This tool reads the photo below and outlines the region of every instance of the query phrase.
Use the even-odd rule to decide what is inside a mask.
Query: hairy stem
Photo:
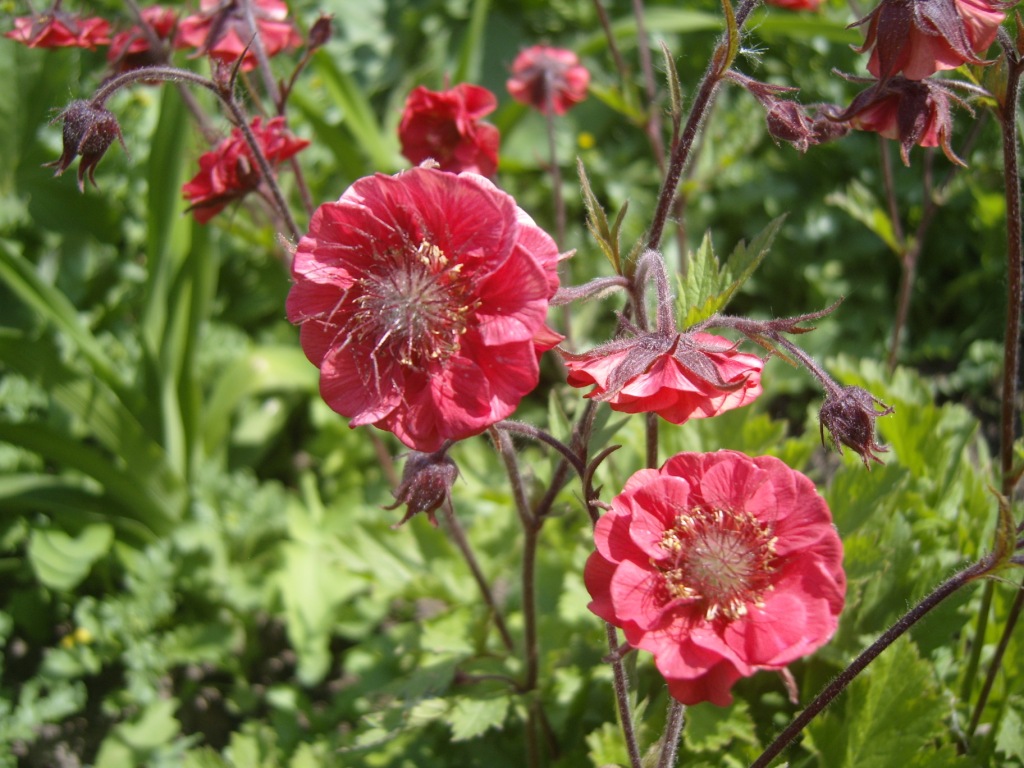
[[[750,768],[764,768],[789,745],[808,723],[830,703],[880,654],[928,613],[961,588],[988,573],[994,566],[994,560],[990,555],[962,570],[940,585],[899,619],[822,690],[818,695],[779,735],[759,757],[751,764]]]
[[[269,162],[249,126],[247,117],[233,97],[228,87],[222,87],[209,78],[205,78],[190,71],[174,67],[156,66],[139,68],[123,73],[104,84],[94,95],[91,101],[94,106],[102,108],[108,98],[122,88],[141,82],[156,80],[197,85],[213,92],[231,113],[233,120],[243,135],[261,171],[261,179],[269,190],[277,211],[283,219],[290,237],[296,242],[301,235],[276,179]]]
[[[721,59],[728,47],[728,39],[724,37],[719,42],[700,83],[679,141],[672,147],[667,170],[661,189],[652,223],[647,236],[646,247],[658,250],[669,214],[672,209],[679,180],[688,163],[693,146],[711,106],[724,73],[721,67]],[[735,15],[736,26],[740,29],[759,0],[743,0]]]
[[[1014,442],[1016,427],[1022,299],[1022,286],[1024,275],[1021,223],[1021,197],[1019,173],[1019,149],[1016,129],[1021,76],[1024,72],[1024,64],[1017,55],[1011,41],[1003,41],[1004,55],[1007,64],[1005,94],[1000,110],[1000,124],[1004,163],[1004,189],[1006,201],[1007,241],[1007,299],[999,449],[1002,495],[1012,498],[1016,478],[1013,470]],[[980,719],[1002,660],[1002,654],[998,652],[991,662],[972,714],[968,735],[972,735]],[[1011,608],[998,647],[1004,649],[1024,605],[1023,593],[1019,592]]]
[[[662,739],[662,751],[656,768],[673,768],[676,763],[676,757],[678,752],[679,740],[683,729],[685,712],[685,705],[673,699],[670,702],[665,730]]]
[[[622,658],[619,652],[619,646],[617,630],[612,624],[605,622],[606,635],[609,652],[612,657],[613,681],[617,708],[629,758],[631,768],[641,768],[642,764],[629,699],[629,685]]]

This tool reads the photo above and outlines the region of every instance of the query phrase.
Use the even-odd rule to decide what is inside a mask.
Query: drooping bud
[[[827,114],[835,106],[819,104],[806,106],[794,100],[781,97],[796,92],[797,88],[761,82],[735,71],[731,71],[725,76],[744,88],[759,101],[766,111],[766,123],[769,134],[777,141],[785,141],[801,152],[806,152],[809,147],[839,138],[848,133],[849,127],[840,126],[824,117],[821,113]]]
[[[856,96],[844,113],[828,115],[834,121],[847,122],[855,129],[877,132],[882,136],[899,142],[901,157],[905,165],[909,165],[909,152],[913,146],[940,147],[950,162],[966,168],[966,163],[955,154],[951,146],[952,128],[951,105],[958,104],[973,114],[971,107],[954,93],[946,83],[931,79],[913,81],[898,75],[883,81],[877,82]]]
[[[56,167],[55,176],[60,176],[66,171],[76,157],[80,157],[77,182],[80,192],[84,192],[84,179],[87,173],[90,181],[96,187],[93,170],[116,137],[124,147],[123,137],[116,118],[109,110],[84,100],[77,100],[70,103],[53,121],[63,120],[63,152],[58,160],[45,164],[44,167]]]
[[[321,14],[309,30],[308,39],[308,47],[312,50],[318,49],[327,43],[330,38],[332,31],[332,22],[333,16],[328,14]]]
[[[395,527],[402,525],[416,514],[421,512],[426,513],[431,524],[437,526],[435,512],[449,497],[451,488],[459,474],[458,469],[454,461],[443,450],[432,453],[411,452],[406,461],[400,486],[392,492],[396,500],[395,504],[385,507],[390,510],[406,504],[406,514]]]
[[[876,453],[886,452],[888,448],[876,442],[875,435],[875,420],[880,416],[888,415],[894,412],[894,408],[883,403],[861,387],[847,386],[827,396],[819,412],[821,438],[824,446],[824,430],[827,429],[837,450],[842,454],[842,445],[849,447],[860,455],[866,467],[870,468],[869,459],[882,464]]]

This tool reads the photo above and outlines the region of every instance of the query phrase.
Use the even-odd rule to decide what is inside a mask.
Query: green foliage
[[[724,264],[720,264],[714,252],[709,233],[705,236],[700,247],[688,256],[686,274],[680,278],[678,301],[680,317],[684,318],[681,326],[688,327],[696,324],[723,310],[735,294],[753,275],[755,271],[767,255],[774,239],[782,225],[784,216],[773,221],[747,245],[742,240],[726,260]]]
[[[99,85],[103,53],[31,50],[2,39],[0,53],[0,393],[0,765],[182,766],[199,768],[463,765],[522,766],[532,706],[544,710],[543,763],[561,766],[628,764],[612,696],[602,626],[588,610],[582,571],[594,544],[575,478],[557,492],[536,553],[540,684],[524,694],[523,536],[503,467],[484,436],[451,449],[460,470],[453,505],[513,639],[507,650],[443,518],[436,529],[421,515],[394,530],[403,510],[386,511],[400,447],[394,439],[352,430],[317,398],[317,378],[283,313],[289,280],[271,218],[259,204],[234,204],[205,227],[192,222],[180,193],[205,145],[177,91],[143,86],[113,99],[130,155],[112,147],[85,195],[38,167],[61,152],[52,110]],[[991,455],[1002,352],[1003,202],[992,126],[982,127],[968,174],[952,179],[924,241],[901,360],[919,367],[887,373],[878,361],[889,338],[898,288],[897,227],[885,205],[873,138],[857,134],[800,155],[770,142],[750,95],[724,85],[679,193],[680,231],[661,246],[678,273],[678,318],[688,327],[724,310],[759,317],[795,314],[846,301],[800,341],[843,383],[861,385],[897,410],[878,422],[886,463],[866,471],[856,456],[830,454],[819,443],[814,382],[802,371],[768,360],[759,401],[721,416],[659,429],[660,455],[725,448],[777,456],[818,482],[844,541],[849,596],[840,627],[829,646],[791,667],[804,703],[912,604],[965,562],[993,549],[1000,510]],[[518,49],[542,41],[572,47],[593,74],[589,100],[556,121],[555,140],[568,210],[563,285],[632,270],[663,179],[646,130],[651,114],[682,118],[717,37],[728,31],[726,60],[755,78],[800,85],[802,102],[847,102],[855,87],[830,72],[855,70],[850,12],[831,2],[816,16],[760,9],[739,36],[717,1],[650,3],[645,21],[652,55],[663,55],[666,81],[651,101],[637,56],[644,43],[628,2],[605,3],[628,72],[618,73],[591,3],[496,0],[339,3],[291,6],[304,29],[323,11],[334,14],[335,35],[300,77],[288,105],[291,127],[314,144],[299,158],[314,201],[334,199],[359,176],[404,168],[395,131],[405,94],[415,85],[478,81],[498,93],[503,152],[497,181],[549,232],[555,224],[545,121],[503,95],[508,65]],[[977,737],[962,736],[977,687],[970,654],[989,659],[1016,593],[994,584],[990,623],[978,625],[982,589],[959,592],[872,664],[789,752],[790,764],[812,766],[1024,766],[1021,640],[1012,638]],[[734,706],[688,708],[680,761],[691,766],[747,766],[795,712],[776,674],[761,673],[737,685]],[[600,407],[590,451],[621,445],[596,472],[606,502],[646,459],[644,421]],[[627,657],[641,752],[656,755],[668,697],[648,653]],[[516,414],[567,443],[583,403],[546,361],[543,386]],[[525,495],[537,504],[558,472],[557,454],[517,441]],[[613,298],[572,308],[572,345],[602,342],[614,331]],[[903,232],[914,232],[922,214],[921,170],[896,169]],[[198,95],[219,136],[230,126],[206,93]],[[712,243],[739,244],[721,261]],[[575,155],[583,192],[570,179]]]

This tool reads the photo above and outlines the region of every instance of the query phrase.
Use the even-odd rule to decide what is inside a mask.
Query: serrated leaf
[[[586,226],[597,244],[611,264],[617,274],[622,274],[618,237],[618,230],[625,212],[625,205],[618,216],[614,225],[610,228],[606,214],[593,192],[582,160],[577,159],[577,170],[581,188],[581,193],[587,214]]]
[[[753,274],[767,255],[786,217],[782,215],[772,220],[747,246],[746,241],[740,241],[726,260],[721,273],[721,278],[728,282],[723,293],[721,306],[715,311],[720,311]]]
[[[109,552],[113,539],[113,528],[106,524],[93,524],[85,527],[78,537],[72,537],[63,531],[54,529],[50,530],[35,529],[32,533],[27,547],[29,560],[40,582],[52,589],[71,590],[84,580],[95,562]]]
[[[679,315],[683,318],[683,327],[689,327],[723,310],[739,290],[750,278],[767,255],[786,216],[780,216],[773,220],[748,244],[742,240],[721,266],[710,241],[710,235],[706,234],[698,251],[690,255],[687,272],[681,282]]]
[[[685,275],[680,278],[678,305],[678,316],[686,318],[702,316],[706,317],[714,313],[703,314],[706,305],[710,303],[719,290],[719,274],[720,266],[711,241],[710,231],[704,237],[698,249],[690,254],[687,261],[687,269]]]
[[[452,740],[457,742],[472,739],[492,728],[499,728],[505,721],[510,704],[509,696],[499,695],[491,698],[459,698],[448,714],[448,722],[452,730]]]
[[[735,741],[751,744],[756,743],[754,724],[745,702],[739,701],[731,707],[725,708],[705,703],[687,708],[684,737],[687,748],[698,752],[719,751]]]
[[[931,665],[920,657],[914,644],[903,638],[887,649],[848,689],[841,708],[835,707],[809,726],[809,732],[822,757],[822,764],[835,768],[900,768],[913,764],[924,753],[930,760],[938,753],[928,745],[946,735],[945,719],[947,707],[936,686]]]
[[[1024,762],[1024,717],[1012,706],[1008,706],[1004,712],[996,734],[995,746],[998,751],[1008,758],[1015,758],[1019,761]]]

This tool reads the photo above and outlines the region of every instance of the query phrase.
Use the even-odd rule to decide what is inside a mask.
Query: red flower
[[[586,397],[609,403],[613,410],[629,413],[653,412],[672,423],[680,424],[692,418],[710,417],[752,402],[761,392],[760,377],[764,362],[754,355],[738,352],[734,343],[724,338],[705,333],[654,333],[606,344],[580,356],[561,351],[569,372],[568,383],[576,387],[596,386]]]
[[[834,634],[844,602],[845,576],[842,567],[842,544],[833,526],[829,509],[809,479],[773,457],[752,458],[730,450],[707,454],[683,453],[669,459],[660,470],[644,469],[633,475],[594,529],[597,550],[588,560],[584,576],[594,614],[623,629],[630,645],[652,652],[673,697],[687,705],[707,701],[720,705],[730,704],[732,683],[761,669],[780,669],[824,644]]]
[[[573,106],[586,98],[590,77],[588,70],[582,66],[576,54],[569,50],[542,46],[533,46],[519,53],[512,66],[512,76],[507,82],[508,91],[514,99],[546,114],[550,112],[560,115],[564,114]]]
[[[767,4],[788,10],[795,11],[816,11],[825,0],[766,0]]]
[[[120,72],[160,63],[164,59],[159,53],[152,50],[149,39],[141,26],[135,26],[114,36],[107,53],[107,60]],[[175,32],[177,21],[176,10],[157,5],[142,9],[142,18],[159,40],[170,41]]]
[[[500,136],[497,128],[479,119],[495,110],[497,103],[495,96],[485,88],[470,84],[460,84],[449,90],[431,91],[422,86],[415,87],[407,99],[399,127],[399,135],[403,155],[412,163],[417,165],[429,159],[436,161],[442,171],[478,173],[485,176],[493,175],[497,167]]]
[[[476,174],[454,174],[422,166],[394,176],[377,175],[357,180],[336,203],[323,204],[314,214],[308,234],[300,240],[293,265],[295,283],[287,300],[288,319],[301,326],[301,343],[308,358],[320,368],[320,393],[330,406],[357,426],[371,424],[394,433],[403,443],[420,452],[435,452],[444,442],[476,435],[513,412],[520,400],[539,382],[538,349],[552,346],[545,320],[548,302],[557,290],[557,249],[552,238],[535,225],[510,196]]]
[[[90,49],[110,43],[109,32],[111,25],[103,18],[83,18],[59,10],[59,3],[46,13],[14,19],[15,29],[5,33],[5,37],[18,41],[31,48],[77,47]]]
[[[833,120],[846,121],[856,129],[875,132],[886,138],[899,141],[903,163],[909,166],[909,151],[915,145],[926,147],[941,146],[946,157],[952,162],[962,166],[966,164],[953,152],[950,142],[952,135],[951,101],[970,109],[967,105],[940,82],[930,79],[917,81],[896,76],[875,84],[856,96],[847,111],[833,116]]]
[[[253,35],[240,0],[202,0],[199,14],[187,17],[180,22],[177,43],[178,48],[195,48],[226,64],[232,64],[245,53],[241,68],[247,72],[257,66],[257,57],[250,44]],[[299,46],[303,42],[294,27],[287,19],[288,9],[283,0],[251,0],[251,7],[264,49],[268,56],[273,56],[285,49]]]
[[[260,169],[241,130],[236,127],[228,138],[218,144],[215,149],[202,155],[199,160],[200,172],[183,186],[183,195],[190,203],[190,209],[198,222],[205,223],[234,200],[239,199],[258,187],[261,177]],[[290,158],[309,144],[307,140],[297,138],[287,131],[284,117],[274,117],[263,126],[260,118],[256,116],[250,127],[265,156],[272,166]]]
[[[882,0],[879,6],[855,25],[869,23],[864,45],[857,52],[863,52],[874,45],[868,65],[869,73],[883,80],[901,72],[907,79],[920,80],[940,70],[954,69],[965,63],[982,64],[989,63],[978,57],[995,41],[999,26],[1005,17],[1001,3],[984,0]]]

